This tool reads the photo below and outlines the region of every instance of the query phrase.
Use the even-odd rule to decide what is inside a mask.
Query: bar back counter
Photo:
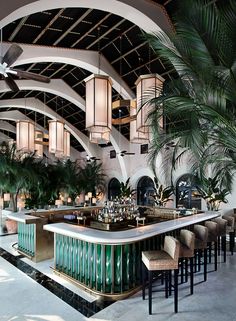
[[[53,257],[54,253],[54,238],[53,234],[43,229],[43,226],[49,223],[51,224],[53,223],[66,221],[71,222],[77,224],[77,215],[81,212],[90,214],[92,210],[100,207],[64,207],[62,208],[46,210],[38,210],[35,212],[30,211],[13,213],[7,215],[8,219],[13,220],[17,222],[18,238],[18,251],[22,254],[30,258],[32,261],[37,262],[48,259]]]
[[[119,231],[104,231],[82,226],[63,223],[59,223],[44,225],[45,231],[54,233],[54,270],[78,283],[88,290],[112,299],[120,299],[131,294],[138,289],[141,283],[140,277],[141,261],[141,252],[145,250],[160,249],[165,235],[171,235],[176,236],[181,228],[189,228],[193,225],[215,218],[221,214],[218,212],[207,212],[176,218],[169,220]]]

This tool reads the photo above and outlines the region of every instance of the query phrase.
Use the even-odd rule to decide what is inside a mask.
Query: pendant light
[[[49,120],[49,152],[53,154],[55,154],[56,157],[61,157],[63,156],[64,148],[64,124],[62,121],[58,120]]]
[[[162,89],[164,78],[157,74],[148,74],[144,75],[140,75],[135,84],[136,86],[137,108],[137,117],[136,121],[137,131],[138,131],[145,133],[149,133],[149,126],[147,117],[153,107],[149,102],[152,99],[158,97]]]
[[[25,120],[21,120],[16,122],[16,142],[17,150],[21,150],[24,152],[33,153],[34,151],[34,138],[35,134],[34,133],[34,129],[35,127],[33,122],[31,121]]]
[[[105,144],[109,143],[110,139],[110,133],[108,132],[103,133],[95,132],[90,132],[90,136],[89,139],[91,143],[101,144]]]
[[[144,133],[144,132],[137,131],[136,120],[136,119],[132,120],[131,119],[130,126],[130,142],[133,143],[140,144],[144,144],[149,142],[149,132]],[[137,108],[135,107],[130,107],[130,114],[131,118],[137,114]]]
[[[112,82],[109,76],[100,74],[100,60],[101,56],[100,49],[100,45],[98,41],[98,74],[93,74],[85,79],[86,87],[86,127],[90,132],[97,133],[106,133],[111,131],[112,123]],[[100,28],[98,28],[98,40],[99,38],[99,34]]]
[[[35,130],[35,157],[40,158],[44,157],[43,156],[43,132],[39,130]]]
[[[64,132],[64,145],[63,154],[64,158],[70,158],[70,132],[65,129]]]

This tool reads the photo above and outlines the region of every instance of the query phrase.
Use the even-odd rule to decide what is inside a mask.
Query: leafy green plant
[[[97,193],[106,191],[105,190],[106,183],[105,178],[106,176],[103,171],[102,167],[102,163],[97,163],[97,161],[90,161],[92,162],[87,162],[86,161],[85,166],[81,166],[80,171],[78,175],[80,184],[81,184],[81,189],[86,193],[91,192],[94,197]]]
[[[124,198],[129,197],[134,194],[135,190],[134,188],[133,190],[130,184],[130,176],[126,181],[125,183],[123,182],[120,183],[120,189],[119,198]]]
[[[213,178],[209,177],[208,178],[204,177],[199,178],[197,176],[196,180],[198,184],[196,187],[199,194],[198,196],[202,197],[206,202],[207,208],[209,210],[218,210],[221,202],[226,203],[229,201],[225,198],[229,195],[229,190],[221,187],[221,182],[218,175],[215,175]]]
[[[213,2],[201,0],[179,0],[178,4],[179,8],[174,18],[175,24],[175,31],[167,35],[162,31],[147,36],[148,40],[156,52],[157,56],[164,61],[168,66],[176,71],[176,75],[165,81],[161,95],[154,99],[150,99],[151,93],[146,93],[145,98],[153,107],[150,117],[153,135],[150,157],[151,162],[155,162],[157,154],[161,151],[167,155],[175,165],[185,153],[189,154],[192,162],[199,163],[203,158],[205,162],[214,162],[222,171],[235,172],[236,164],[235,156],[236,150],[236,115],[235,111],[236,93],[236,27],[236,1]],[[159,119],[164,116],[167,121],[166,133],[160,133]],[[163,169],[168,167],[163,163]]]
[[[160,184],[158,179],[156,175],[156,173],[154,173],[154,193],[152,196],[156,205],[161,206],[165,206],[168,201],[172,201],[171,196],[172,194],[173,196],[174,190],[172,186],[170,186],[165,187],[161,184]]]

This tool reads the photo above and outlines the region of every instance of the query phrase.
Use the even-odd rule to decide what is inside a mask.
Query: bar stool
[[[174,309],[176,314],[178,311],[178,265],[180,245],[179,241],[174,238],[170,236],[165,236],[164,243],[164,249],[156,251],[146,251],[142,252],[142,293],[143,301],[145,298],[145,271],[147,268],[148,274],[148,280],[149,284],[148,286],[149,308],[149,314],[152,315],[152,289],[153,271],[165,271],[166,291],[166,296],[168,297],[167,293],[168,291],[168,282],[171,282],[171,279],[168,277],[172,270],[174,270]]]
[[[196,224],[198,225],[194,225],[195,242],[194,246],[195,250],[195,272],[196,270],[196,258],[198,255],[198,261],[199,271],[200,269],[200,260],[202,255],[202,251],[204,251],[204,281],[208,280],[207,279],[207,246],[208,232],[208,228],[204,226],[200,225]]]
[[[226,233],[227,234],[229,234],[230,245],[229,249],[230,248],[231,255],[233,255],[234,251],[234,241],[235,233],[234,235],[235,225],[235,217],[230,215],[225,215],[221,217],[226,220],[227,220]]]
[[[209,263],[211,263],[211,258],[212,242],[214,245],[214,267],[216,272],[217,270],[217,244],[218,228],[218,224],[215,222],[211,221],[207,221],[206,220],[205,225],[208,229],[208,236],[207,241],[209,252]]]
[[[212,220],[212,221],[217,223],[218,225],[217,244],[218,242],[218,255],[220,255],[220,247],[223,251],[224,262],[226,262],[226,234],[227,220],[218,217]]]
[[[193,266],[194,252],[195,238],[195,234],[189,230],[183,229],[180,232],[180,238],[179,236],[180,246],[180,252],[179,256],[181,263],[181,283],[183,283],[183,258],[185,261],[185,280],[187,283],[188,275],[188,259],[190,259],[190,293],[192,296],[193,292]]]

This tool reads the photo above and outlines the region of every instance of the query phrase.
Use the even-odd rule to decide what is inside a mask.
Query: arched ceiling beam
[[[20,90],[32,90],[36,91],[47,92],[63,98],[69,101],[84,111],[85,111],[85,100],[79,95],[67,84],[61,79],[52,79],[49,84],[41,82],[29,80],[25,80],[21,79],[23,80],[16,80],[16,82]],[[0,83],[0,92],[6,92],[10,91],[10,89],[7,85],[5,81],[1,80]]]
[[[115,14],[124,18],[132,22],[137,25],[145,31],[150,32],[157,31],[162,28],[166,32],[170,32],[173,30],[172,25],[164,7],[152,1],[142,0],[108,0],[86,0],[37,0],[39,1],[31,0],[9,0],[1,4],[0,19],[0,28],[1,28],[13,21],[34,13],[40,12],[43,10],[47,10],[71,7],[78,8],[88,8],[101,10]]]
[[[3,130],[14,133],[14,134],[16,133],[16,129],[15,126],[14,126],[8,122],[6,121],[0,120],[0,129]]]
[[[91,72],[96,74],[99,72],[98,67],[98,60],[99,62],[98,52],[94,51],[62,48],[32,45],[19,44],[23,50],[23,52],[16,62],[12,65],[13,67],[26,64],[48,62],[52,62],[73,65],[77,67],[85,69]],[[134,99],[135,95],[128,85],[124,82],[120,76],[110,64],[102,54],[100,60],[100,73],[111,77],[113,83],[113,87],[119,92],[120,92],[124,99]],[[5,53],[11,44],[9,43],[3,43],[2,53]]]
[[[89,156],[95,156],[101,157],[101,149],[98,145],[90,143],[88,137],[82,133],[76,128],[67,121],[60,116],[39,100],[35,98],[20,98],[18,99],[0,100],[0,108],[10,108],[14,107],[19,108],[23,108],[35,111],[44,115],[52,119],[64,120],[66,129],[79,141]],[[124,147],[127,146],[126,139],[121,137],[120,133],[114,128],[112,131],[111,142],[115,149],[118,154]],[[122,176],[127,180],[127,173],[126,164],[124,158],[119,157],[119,163],[121,168]],[[0,120],[2,118],[0,112]]]

